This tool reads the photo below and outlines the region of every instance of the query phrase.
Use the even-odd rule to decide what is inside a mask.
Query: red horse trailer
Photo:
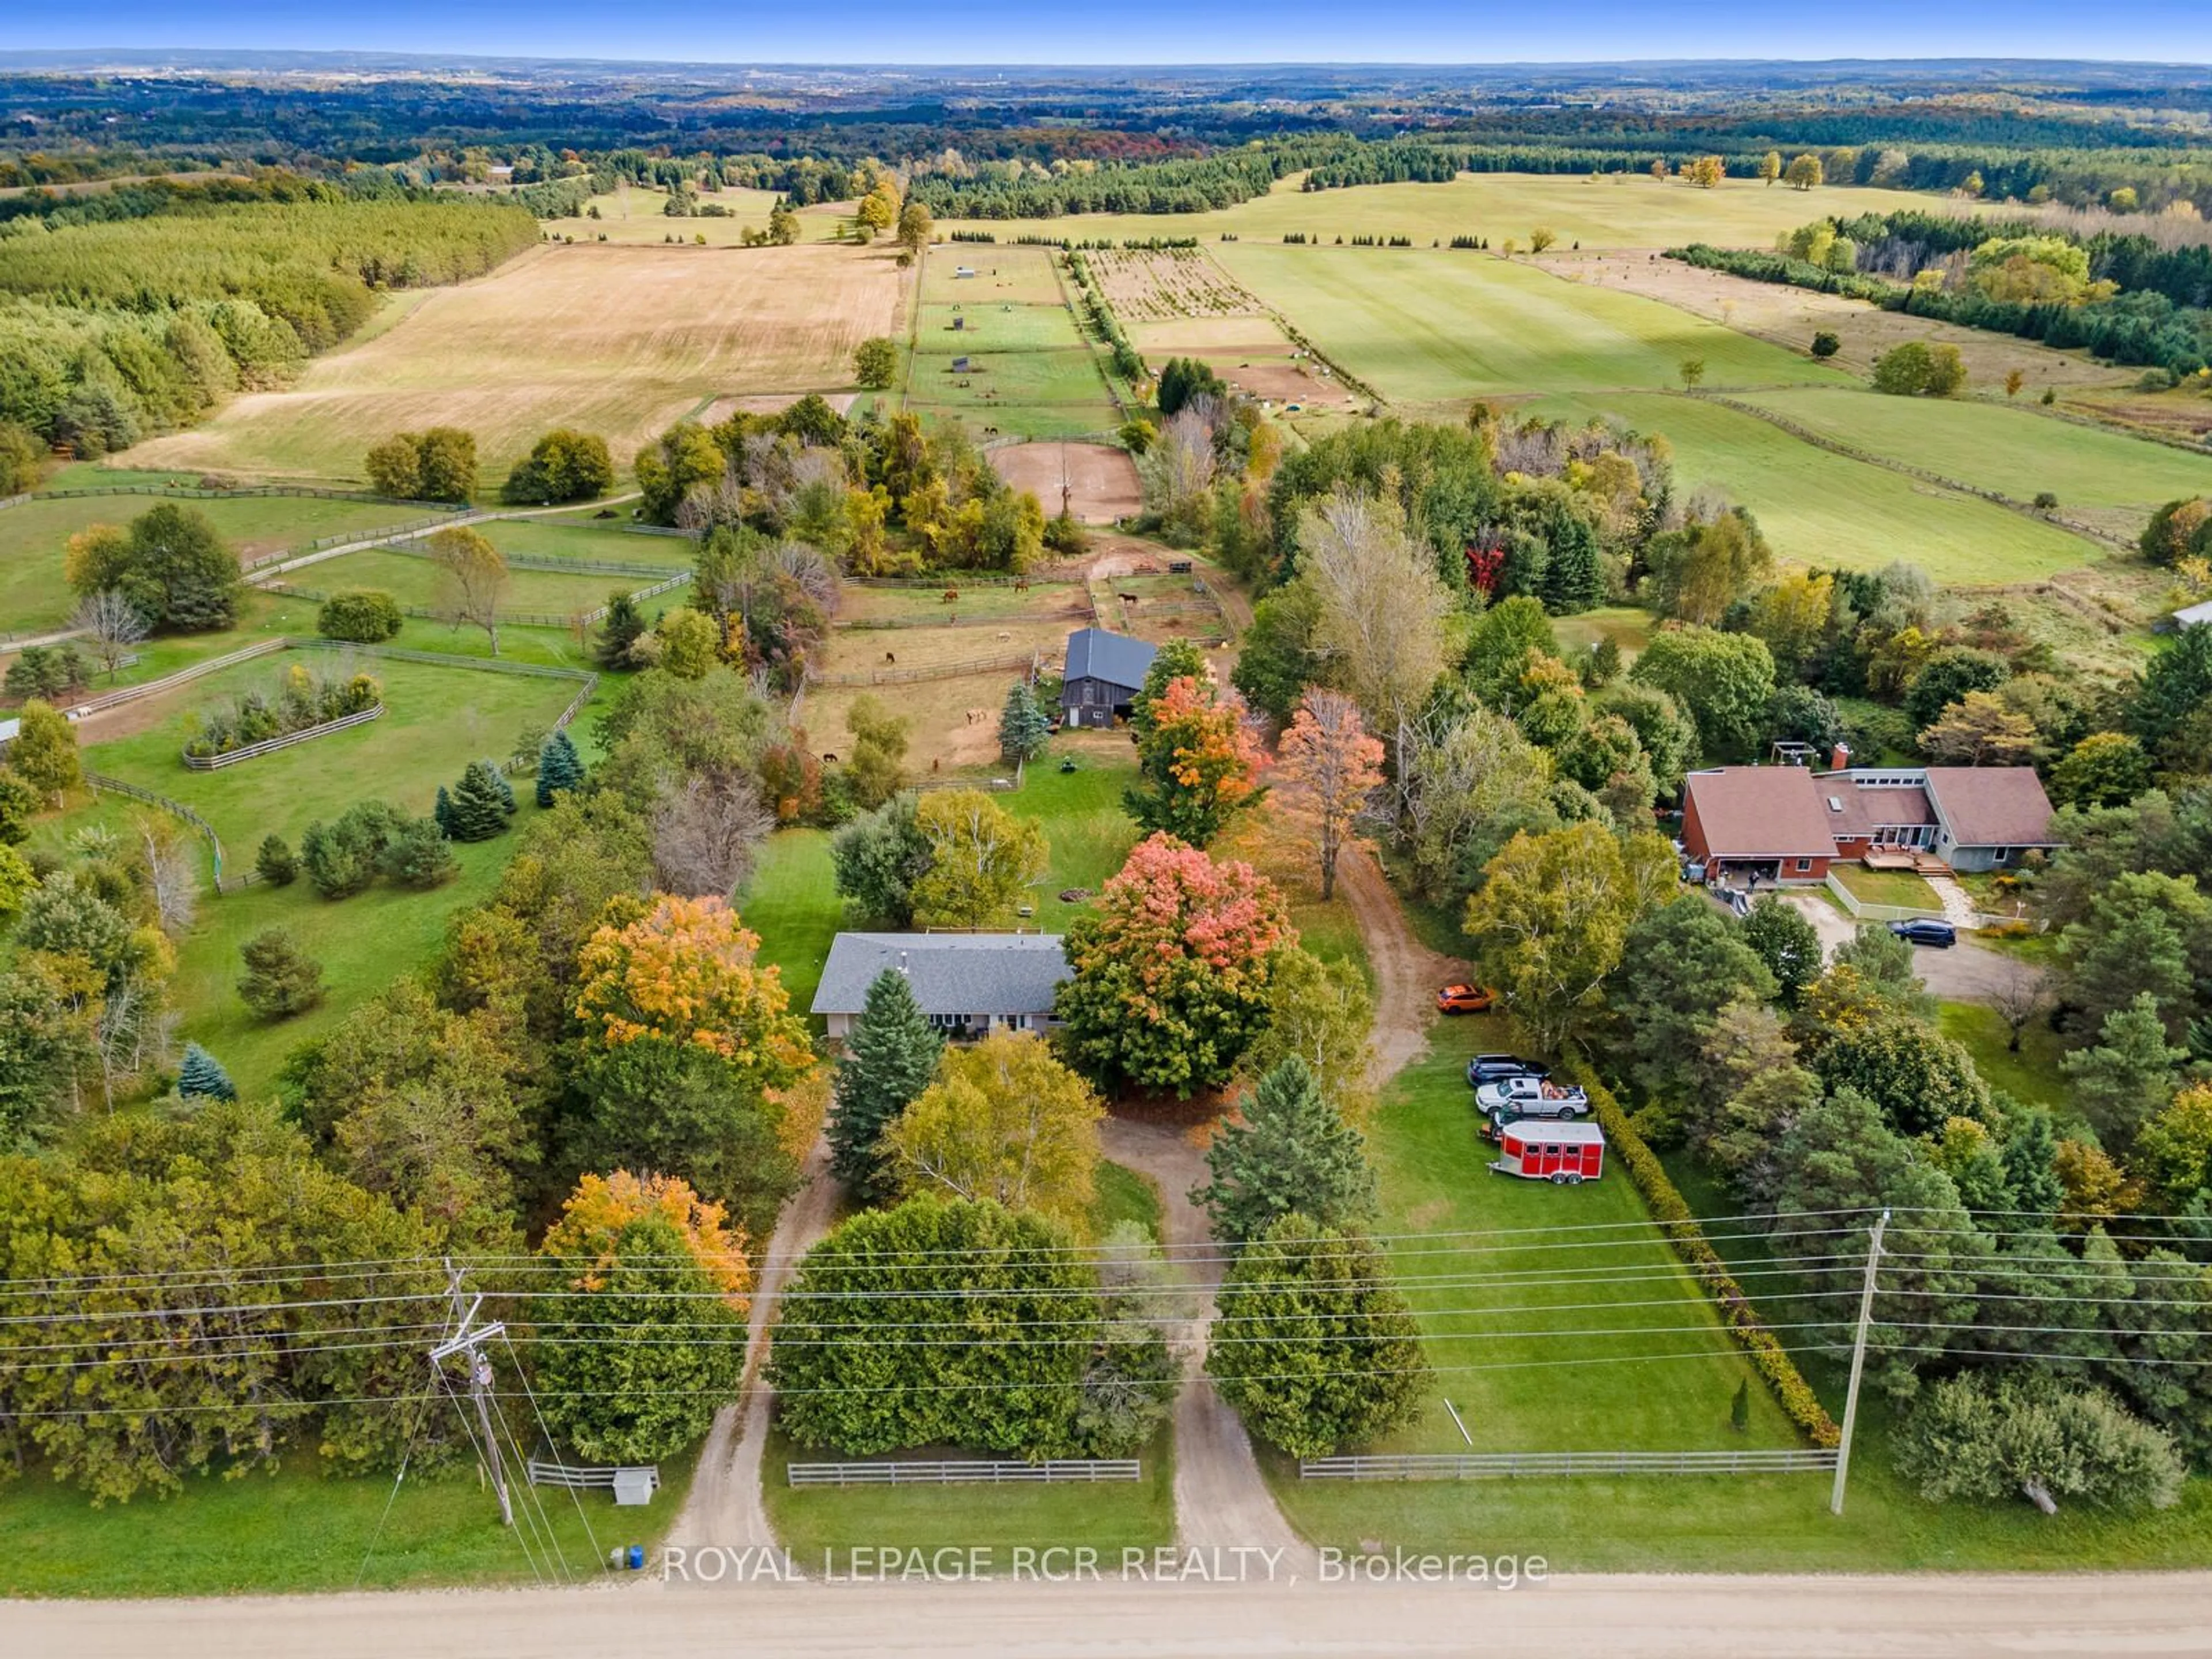
[[[1602,1176],[1606,1141],[1598,1125],[1586,1122],[1522,1120],[1505,1125],[1499,1134],[1501,1156],[1490,1165],[1493,1170],[1526,1179],[1544,1179],[1560,1185],[1571,1185]]]

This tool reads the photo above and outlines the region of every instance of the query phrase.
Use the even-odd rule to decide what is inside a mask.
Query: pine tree
[[[179,1073],[177,1091],[181,1097],[228,1101],[236,1099],[235,1086],[223,1066],[210,1052],[195,1042],[188,1043]]]
[[[1049,720],[1028,683],[1018,682],[1009,691],[1000,723],[999,736],[1002,756],[1009,763],[1036,758],[1043,753],[1049,738]]]
[[[453,800],[447,787],[441,783],[437,789],[432,817],[441,833],[451,838],[453,835]]]
[[[498,762],[488,758],[482,763],[489,776],[501,805],[503,814],[509,818],[514,817],[520,808],[517,799],[502,767]]]
[[[630,648],[646,630],[646,624],[629,593],[619,591],[611,596],[592,650],[595,664],[603,669],[617,670],[629,666]]]
[[[876,1203],[895,1191],[880,1145],[884,1131],[932,1081],[944,1042],[920,1006],[905,973],[887,968],[869,987],[860,1022],[851,1036],[848,1054],[838,1062],[834,1108],[826,1130],[832,1150],[831,1171],[862,1200]]]
[[[263,881],[273,886],[288,886],[296,878],[299,872],[298,860],[293,850],[281,836],[272,833],[264,837],[257,852],[255,868]]]
[[[1257,1238],[1294,1211],[1327,1230],[1357,1228],[1372,1218],[1378,1207],[1375,1174],[1366,1158],[1364,1138],[1325,1097],[1304,1060],[1291,1054],[1268,1071],[1243,1107],[1243,1121],[1231,1124],[1217,1135],[1206,1154],[1212,1181],[1191,1194],[1192,1201],[1207,1211],[1215,1238],[1232,1243]]]
[[[441,826],[451,840],[470,843],[491,839],[507,830],[508,809],[496,771],[483,761],[471,762],[446,805],[445,817]]]
[[[541,746],[536,781],[536,804],[541,808],[550,808],[557,793],[579,788],[584,778],[584,769],[573,743],[565,731],[556,731]]]
[[[1740,1379],[1731,1402],[1729,1415],[1730,1427],[1738,1434],[1747,1433],[1750,1413],[1748,1378]]]
[[[287,930],[273,927],[254,936],[240,947],[245,973],[236,985],[241,999],[253,1012],[269,1019],[288,1017],[314,1006],[323,996],[321,964],[304,952]]]

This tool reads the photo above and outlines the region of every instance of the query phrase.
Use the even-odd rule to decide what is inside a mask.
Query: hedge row
[[[1785,1413],[1820,1448],[1835,1448],[1841,1431],[1707,1238],[1660,1161],[1630,1122],[1626,1113],[1584,1057],[1570,1055],[1565,1067],[1586,1089],[1614,1156],[1626,1166],[1663,1233],[1716,1303],[1730,1333],[1747,1353]]]

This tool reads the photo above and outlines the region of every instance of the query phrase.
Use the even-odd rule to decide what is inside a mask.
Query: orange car
[[[1494,994],[1489,990],[1468,984],[1454,984],[1444,988],[1437,994],[1437,1008],[1441,1014],[1452,1014],[1489,1012],[1494,1005]]]

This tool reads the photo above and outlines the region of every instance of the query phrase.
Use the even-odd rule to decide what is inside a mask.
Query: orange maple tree
[[[1148,731],[1140,736],[1138,755],[1152,792],[1130,797],[1141,824],[1201,847],[1216,836],[1230,813],[1255,796],[1264,757],[1242,697],[1207,679],[1184,675],[1171,680],[1151,706]]]
[[[1383,744],[1366,732],[1356,702],[1339,691],[1310,688],[1280,741],[1276,799],[1313,847],[1320,864],[1322,898],[1332,898],[1339,854],[1358,815],[1382,780]]]
[[[543,1256],[562,1262],[572,1288],[594,1291],[603,1287],[603,1274],[614,1265],[622,1236],[631,1224],[648,1215],[665,1219],[682,1238],[686,1252],[730,1303],[742,1308],[753,1280],[742,1230],[726,1225],[723,1206],[701,1199],[686,1182],[676,1176],[633,1174],[619,1169],[611,1175],[585,1174],[563,1205],[562,1216],[548,1230],[539,1248]]]

